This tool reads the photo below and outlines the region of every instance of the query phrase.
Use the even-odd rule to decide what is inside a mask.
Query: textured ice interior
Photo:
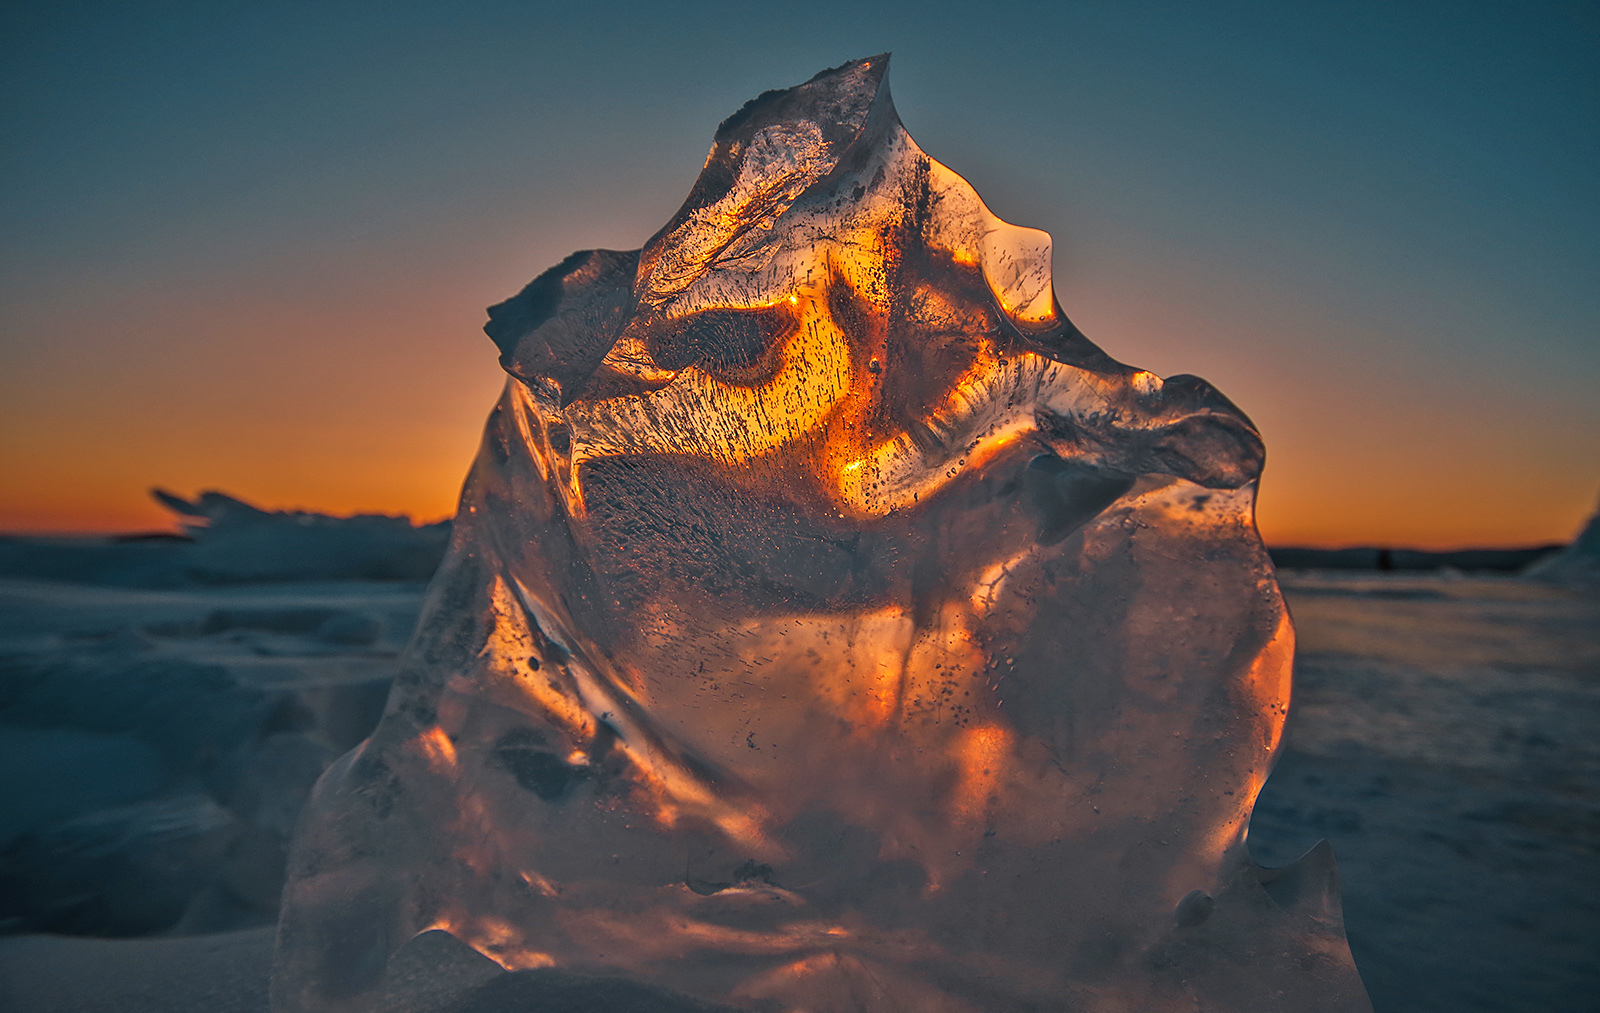
[[[724,122],[685,206],[640,250],[578,252],[490,312],[489,332],[510,378],[466,484],[451,544],[378,730],[320,781],[292,853],[273,987],[278,1011],[398,1008],[452,975],[476,982],[487,958],[519,974],[474,987],[636,997],[637,1007],[849,1012],[1366,1010],[1368,1006],[1343,937],[1332,858],[1324,846],[1284,870],[1254,866],[1243,837],[1287,714],[1293,631],[1251,516],[1263,449],[1252,423],[1204,380],[1160,377],[1115,362],[1072,327],[1053,296],[1048,235],[997,220],[963,179],[922,152],[898,122],[877,56],[757,98]]]

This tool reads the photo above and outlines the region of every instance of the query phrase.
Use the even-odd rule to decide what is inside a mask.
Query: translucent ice
[[[391,956],[418,933],[442,929],[509,970],[557,968],[752,1011],[1360,1011],[1368,1006],[1343,938],[1331,861],[1323,848],[1285,871],[1256,868],[1243,837],[1287,713],[1292,630],[1251,516],[1263,445],[1249,420],[1204,381],[1123,367],[1090,343],[1065,318],[1052,292],[1049,236],[997,220],[963,179],[922,153],[898,122],[877,56],[757,98],[724,122],[686,204],[639,252],[579,252],[491,311],[487,328],[511,377],[465,487],[452,545],[378,731],[325,775],[298,835],[281,924],[274,991],[278,1010],[367,1009],[394,990]]]
[[[1573,542],[1560,551],[1538,561],[1525,571],[1527,577],[1576,589],[1600,589],[1600,510],[1597,510]]]

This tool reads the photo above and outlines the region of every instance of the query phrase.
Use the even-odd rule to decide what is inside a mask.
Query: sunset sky
[[[1206,376],[1256,419],[1269,446],[1258,519],[1270,544],[1508,545],[1569,539],[1600,499],[1600,4],[1527,2],[1283,3],[826,4],[212,3],[7,4],[0,30],[0,531],[149,530],[171,523],[145,490],[217,488],[273,508],[449,514],[501,377],[482,311],[576,248],[637,248],[678,206],[698,172],[717,122],[762,90],[792,85],[850,58],[892,49],[892,91],[906,127],[924,149],[969,179],[1000,217],[1052,233],[1059,300],[1080,328],[1116,358],[1162,373]]]

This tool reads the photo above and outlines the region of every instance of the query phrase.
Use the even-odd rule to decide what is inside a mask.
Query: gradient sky
[[[1600,4],[1535,2],[1281,3],[817,4],[71,3],[6,5],[0,30],[0,530],[149,530],[169,523],[144,490],[219,488],[271,507],[448,515],[501,379],[482,311],[576,248],[636,248],[683,200],[719,121],[761,90],[795,84],[846,59],[892,49],[892,89],[904,123],[925,150],[967,177],[1000,216],[1053,234],[1057,292],[1070,317],[1114,357],[1164,374],[1195,372],[1213,381],[1257,420],[1270,448],[1258,519],[1269,543],[1449,546],[1566,540],[1594,508],[1600,488]]]

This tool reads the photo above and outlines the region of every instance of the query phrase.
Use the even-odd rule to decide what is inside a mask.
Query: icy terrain
[[[1534,580],[1565,587],[1589,589],[1600,589],[1600,511],[1596,512],[1574,541],[1560,552],[1542,559],[1530,568],[1527,575]]]
[[[1282,581],[1299,629],[1298,701],[1283,755],[1257,806],[1249,842],[1258,861],[1281,865],[1320,839],[1331,840],[1342,871],[1346,930],[1377,1013],[1582,1013],[1600,990],[1600,754],[1600,598],[1499,577],[1346,573],[1289,572]],[[136,854],[115,859],[109,873],[81,846],[43,857],[17,840],[63,840],[74,825],[105,825],[142,803],[193,795],[178,785],[204,783],[196,770],[169,771],[161,723],[107,718],[94,673],[119,671],[146,650],[143,625],[190,622],[239,604],[333,608],[392,617],[377,647],[395,650],[420,605],[420,587],[357,583],[240,588],[192,593],[117,591],[112,610],[101,588],[10,580],[0,582],[6,654],[54,672],[56,705],[47,721],[0,710],[0,813],[6,819],[0,876],[13,854],[49,864],[60,895],[34,894],[38,909],[10,910],[9,939],[0,939],[0,1009],[46,1013],[263,1013],[272,929],[218,935],[188,933],[271,922],[276,909],[219,900],[211,886],[234,875],[224,848],[207,853],[194,846],[206,826],[169,826],[182,854],[198,856],[184,876],[153,878],[139,871],[137,834],[117,839]],[[256,705],[247,679],[241,702],[219,709],[205,679],[170,682],[164,706],[204,737],[207,721],[237,728],[235,715]],[[159,933],[142,941],[88,940],[17,933],[94,930],[142,922]],[[162,656],[195,663],[218,657],[214,639],[166,638]],[[435,977],[442,1013],[477,981],[470,966],[442,982]],[[303,795],[305,774],[279,765],[272,789],[291,801]],[[102,920],[86,925],[52,920],[73,906]],[[229,796],[197,789],[220,811]],[[196,915],[174,935],[175,922],[191,904]],[[259,881],[275,883],[282,870],[268,864]],[[350,718],[376,717],[369,698]],[[328,687],[353,684],[336,673]]]
[[[209,931],[275,919],[286,847],[305,796],[326,765],[367,735],[384,705],[398,652],[414,624],[421,587],[413,583],[292,583],[158,591],[7,579],[0,582],[0,915],[9,930],[135,936],[160,931]]]
[[[449,538],[449,522],[415,526],[404,516],[364,515],[337,517],[301,511],[268,511],[217,491],[204,492],[191,501],[157,488],[152,495],[179,516],[184,534],[155,533],[117,537],[76,537],[0,536],[0,572],[8,576],[119,587],[176,588],[259,582],[335,580],[426,581],[436,570]]]
[[[1284,752],[1258,803],[1251,831],[1251,851],[1267,865],[1285,861],[1319,838],[1332,841],[1341,867],[1348,938],[1376,1009],[1386,1012],[1592,1011],[1600,980],[1600,596],[1504,577],[1304,572],[1282,578],[1299,633],[1295,705]]]
[[[121,554],[100,572],[82,546],[16,541],[0,547],[7,570],[3,713],[8,811],[0,879],[10,929],[171,938],[73,944],[31,934],[0,947],[15,1002],[39,1006],[53,987],[38,969],[95,959],[76,1006],[104,1005],[121,966],[120,1009],[160,989],[149,971],[203,951],[252,985],[229,1000],[244,1009],[258,999],[260,929],[285,881],[274,992],[277,1009],[462,1011],[575,1000],[617,1009],[985,1010],[1361,1010],[1341,908],[1329,837],[1343,847],[1354,944],[1381,1009],[1561,1008],[1592,985],[1594,602],[1581,583],[1295,574],[1289,592],[1302,625],[1300,710],[1280,752],[1293,632],[1250,516],[1262,447],[1248,419],[1199,379],[1159,378],[1111,360],[1068,323],[1050,289],[1049,237],[996,220],[961,179],[923,154],[897,124],[876,58],[761,97],[726,122],[686,206],[642,251],[578,253],[493,310],[489,330],[513,379],[491,418],[445,563],[417,613],[416,585],[342,581],[426,573],[443,538],[392,519],[270,514],[215,494],[169,504],[199,521],[193,540],[88,547]],[[105,585],[85,590],[43,580],[68,574]],[[1250,819],[1269,762],[1284,762]]]

